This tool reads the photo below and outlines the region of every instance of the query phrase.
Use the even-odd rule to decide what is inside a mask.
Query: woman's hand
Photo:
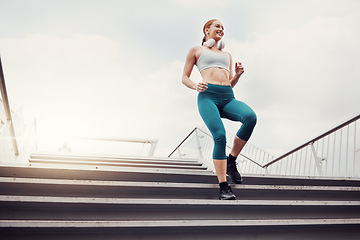
[[[244,69],[242,65],[242,63],[238,62],[236,62],[235,65],[235,74],[239,76],[240,76],[244,73]]]
[[[196,86],[196,91],[200,92],[204,92],[207,88],[207,83],[201,82],[199,82]]]

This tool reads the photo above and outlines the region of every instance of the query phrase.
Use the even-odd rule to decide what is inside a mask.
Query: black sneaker
[[[231,187],[228,185],[225,186],[221,188],[220,189],[220,194],[219,199],[222,200],[236,200],[236,197],[232,191]]]
[[[237,166],[237,164],[235,160],[229,160],[229,156],[227,159],[227,174],[229,177],[231,181],[231,183],[236,184],[241,184],[242,182],[242,178],[239,172],[238,171],[236,164]]]

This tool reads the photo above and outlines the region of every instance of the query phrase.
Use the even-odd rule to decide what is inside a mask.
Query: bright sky
[[[360,1],[356,0],[221,0],[151,0],[147,1],[97,0],[0,0],[0,50],[10,102],[13,109],[23,107],[25,117],[30,121],[35,116],[38,120],[39,133],[70,133],[78,135],[159,139],[159,155],[166,155],[196,126],[204,126],[196,107],[196,93],[181,84],[182,69],[186,55],[191,47],[200,44],[202,37],[202,27],[207,20],[214,18],[221,20],[225,28],[225,50],[231,53],[235,61],[241,61],[245,68],[245,73],[234,90],[236,97],[251,106],[257,114],[258,122],[250,142],[273,155],[278,155],[301,144],[358,114],[360,110]],[[241,124],[225,121],[228,132],[235,133]],[[201,81],[200,75],[194,67],[193,81]]]

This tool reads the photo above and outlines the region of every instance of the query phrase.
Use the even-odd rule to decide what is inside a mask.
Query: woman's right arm
[[[190,76],[194,66],[196,62],[196,47],[192,47],[194,48],[191,48],[186,58],[185,64],[184,66],[182,79],[182,83],[189,88],[195,90],[197,90],[197,84],[190,79]]]
[[[196,91],[201,92],[205,91],[207,88],[207,84],[202,82],[198,83],[193,82],[190,78],[191,73],[196,62],[196,54],[199,48],[200,47],[193,47],[189,52],[186,58],[185,64],[184,67],[182,79],[182,83],[189,88]]]

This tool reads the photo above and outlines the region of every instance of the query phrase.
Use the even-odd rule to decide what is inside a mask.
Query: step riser
[[[21,167],[17,168],[9,167],[0,167],[0,177],[11,177],[34,178],[74,179],[94,180],[113,181],[120,181],[163,182],[193,183],[210,183],[217,184],[218,182],[215,173],[201,171],[185,172],[182,175],[179,170],[173,173],[169,171],[158,172],[154,171],[135,171],[131,170],[113,171],[91,170],[63,169],[32,168],[28,167]]]
[[[134,198],[179,199],[218,199],[219,189],[215,188],[162,187],[140,186],[82,186],[78,185],[44,184],[18,183],[0,183],[0,195],[10,195],[23,196],[23,195],[34,196],[91,197],[114,198]],[[360,201],[360,191],[336,191],[282,190],[270,189],[266,190],[250,189],[238,189],[233,186],[233,191],[239,200],[255,199],[274,200],[335,200]]]
[[[357,240],[360,234],[360,225],[332,225],[306,226],[280,226],[242,227],[177,227],[155,228],[5,228],[1,229],[2,237],[7,240],[18,239],[41,240],[47,239],[56,240],[61,240],[65,239],[72,240],[96,240],[100,239],[109,240],[121,239],[132,240],[146,239],[167,240],[172,239],[176,240],[183,239],[214,240],[224,239],[225,236],[227,240],[244,240],[266,240],[270,239],[285,240],[302,240],[306,239],[327,240],[339,240],[337,239]]]
[[[186,219],[201,220],[236,220],[240,219],[245,220],[288,219],[301,219],[320,218],[337,219],[357,218],[360,214],[360,206],[340,206],[342,205],[330,206],[304,205],[296,206],[282,205],[284,206],[264,205],[236,205],[232,206],[214,205],[199,205],[145,204],[118,204],[62,203],[34,202],[0,202],[0,220],[75,220],[79,221],[92,220],[100,221],[121,220],[180,220]]]

